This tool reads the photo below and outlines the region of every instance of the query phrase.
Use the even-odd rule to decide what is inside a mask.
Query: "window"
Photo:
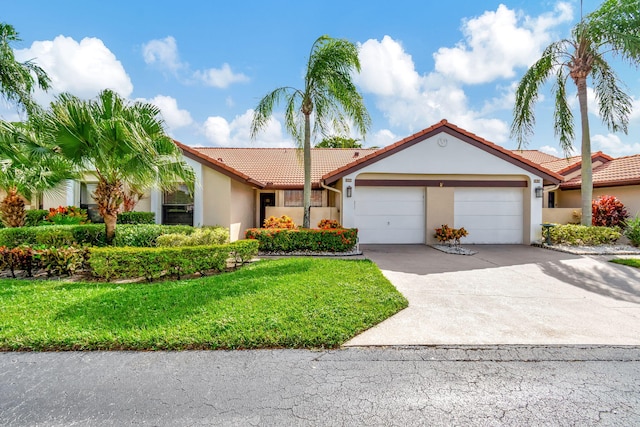
[[[548,194],[548,208],[554,208],[555,206],[555,192],[551,192],[551,190]]]
[[[284,190],[284,207],[303,207],[303,190]],[[322,207],[322,190],[311,190],[311,207]]]
[[[181,184],[176,190],[169,192],[165,192],[163,196],[162,219],[163,224],[177,225],[178,224],[193,225],[193,197],[189,192],[185,184]]]
[[[168,205],[178,205],[193,204],[193,196],[189,192],[186,185],[182,184],[175,190],[170,192],[164,192],[164,197],[163,204]]]

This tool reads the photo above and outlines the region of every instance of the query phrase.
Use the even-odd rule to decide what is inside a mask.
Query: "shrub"
[[[106,280],[144,277],[149,281],[167,274],[175,275],[179,279],[184,275],[198,272],[203,274],[207,271],[212,270],[219,272],[226,269],[226,263],[234,247],[228,244],[222,245],[187,247],[141,248],[91,248],[88,263],[93,276]]]
[[[323,229],[335,229],[342,228],[338,221],[337,220],[323,219],[318,223],[318,228]]]
[[[42,227],[41,229],[37,229],[35,236],[35,243],[39,245],[44,245],[50,247],[56,247],[71,246],[77,243],[73,234],[69,227]]]
[[[438,228],[435,229],[435,236],[439,241],[444,243],[451,244],[451,240],[455,246],[459,246],[462,237],[467,237],[468,233],[463,227],[458,229],[447,227],[449,225],[445,224]]]
[[[155,247],[157,244],[156,240],[158,236],[165,234],[178,233],[188,235],[194,231],[194,228],[190,226],[174,225],[140,224],[134,225],[124,224],[116,228],[116,235],[114,241],[114,246],[147,247]]]
[[[33,210],[27,210],[25,220],[25,227],[37,226],[41,224],[42,222],[46,221],[46,218],[49,212],[48,210],[35,209]]]
[[[626,237],[630,240],[631,244],[637,247],[640,246],[640,217],[636,215],[636,217],[626,222],[626,226],[627,225],[624,233]]]
[[[64,207],[60,206],[57,208],[50,208],[46,217],[45,220],[53,224],[60,225],[72,225],[83,224],[88,221],[87,210],[72,206]]]
[[[16,228],[8,228],[0,229],[0,246],[4,246],[10,248],[14,248],[23,245],[32,245],[36,244],[36,234],[35,230],[40,227],[18,227]]]
[[[568,225],[558,225],[549,229],[552,243],[557,244],[580,245],[591,245],[608,244],[613,243],[621,237],[621,230],[617,227],[581,226],[583,225],[566,224]]]
[[[15,278],[15,271],[20,270],[25,271],[28,277],[32,277],[32,270],[36,269],[37,258],[34,258],[34,254],[33,249],[27,246],[8,248],[5,246],[0,246],[0,263],[3,269],[9,269],[13,278]]]
[[[34,255],[39,259],[39,266],[45,270],[48,276],[70,275],[83,268],[88,258],[88,249],[84,248],[70,247],[64,248],[47,248],[34,251]]]
[[[629,215],[623,204],[614,196],[603,195],[592,202],[592,225],[597,226],[615,227],[616,226],[625,227],[625,222]]]
[[[227,228],[221,227],[206,227],[204,228],[197,228],[194,232],[189,235],[174,233],[161,235],[156,238],[156,242],[157,246],[162,247],[193,246],[202,246],[229,243],[229,232]]]
[[[155,224],[155,212],[145,212],[131,211],[129,212],[123,212],[118,215],[117,220],[117,224]]]
[[[297,229],[293,230],[279,229],[257,229],[248,229],[246,233],[246,239],[256,239],[260,243],[259,250],[266,252],[293,252],[300,251],[323,252],[347,252],[353,250],[357,243],[357,229]]]
[[[235,261],[235,266],[246,264],[244,263],[248,262],[258,254],[259,246],[259,242],[255,240],[239,240],[241,241],[236,241],[229,244],[230,248],[230,254],[231,258]]]
[[[98,224],[86,224],[82,225],[77,225],[59,226],[53,225],[45,227],[27,227],[0,229],[0,246],[6,246],[11,248],[23,245],[31,245],[44,244],[50,246],[66,246],[74,244],[83,245],[101,246],[105,245],[105,234],[104,225]]]
[[[283,215],[279,218],[272,216],[264,220],[263,228],[272,229],[295,229],[296,225],[291,218],[285,215]]]

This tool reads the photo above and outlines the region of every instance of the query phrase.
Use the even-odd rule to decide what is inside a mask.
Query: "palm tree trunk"
[[[582,225],[592,226],[592,195],[593,191],[592,172],[591,150],[589,124],[587,105],[587,89],[586,78],[579,78],[576,82],[578,93],[578,97],[580,109],[581,125],[582,138],[581,143],[581,155],[582,159],[581,168],[581,189]]]
[[[109,214],[103,216],[105,224],[106,242],[108,245],[112,245],[115,236],[115,232],[117,219],[117,215],[107,215]]]
[[[310,118],[310,114],[305,114],[304,135],[303,157],[304,171],[304,179],[303,202],[304,209],[303,220],[303,228],[310,228],[310,216],[311,194],[311,146],[310,141],[311,135]]]

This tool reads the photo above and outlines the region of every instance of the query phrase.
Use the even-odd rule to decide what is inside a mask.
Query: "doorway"
[[[275,193],[260,193],[260,215],[258,227],[261,229],[263,225],[266,218],[266,206],[275,206]]]

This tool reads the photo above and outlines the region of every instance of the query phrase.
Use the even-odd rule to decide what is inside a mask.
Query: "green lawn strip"
[[[198,279],[146,284],[80,283],[53,281],[0,280],[0,350],[100,350],[114,349],[147,350],[281,348],[333,348],[406,307],[407,302],[372,263],[367,261],[308,258],[290,258],[257,262],[234,272]]]
[[[612,259],[611,262],[624,265],[640,268],[640,259],[636,258],[621,258],[619,259]]]

